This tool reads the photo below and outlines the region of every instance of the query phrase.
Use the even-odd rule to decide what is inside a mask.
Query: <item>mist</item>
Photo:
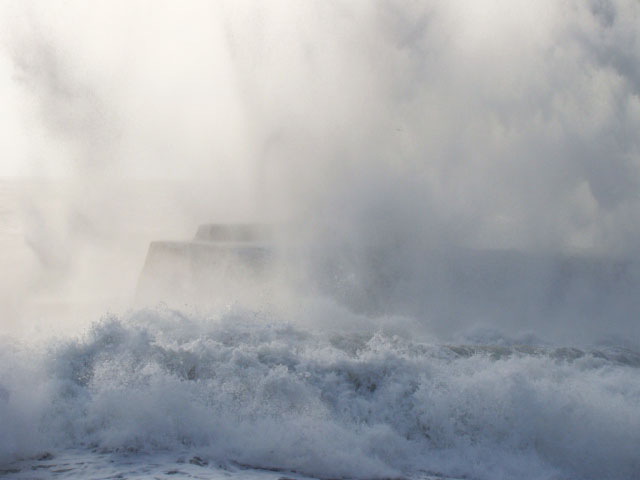
[[[129,305],[150,240],[189,240],[200,224],[214,222],[256,222],[281,226],[291,244],[306,245],[321,265],[338,256],[357,285],[383,275],[395,288],[370,315],[401,314],[427,321],[440,334],[477,324],[518,332],[551,329],[555,321],[527,295],[549,287],[548,260],[562,254],[633,261],[638,253],[640,198],[640,54],[637,1],[583,2],[391,2],[187,2],[5,2],[2,7],[2,58],[11,79],[3,84],[13,101],[3,120],[21,133],[5,144],[3,173],[39,179],[39,187],[23,190],[20,223],[24,232],[21,262],[10,271],[22,271],[20,282],[6,281],[14,311],[19,311],[22,299],[49,291],[49,297],[100,298],[106,306]],[[460,283],[447,272],[473,251],[518,251],[527,257],[505,295],[513,305],[503,316],[494,304],[508,299],[490,295],[482,302],[492,305],[486,314],[449,307],[458,302]],[[639,334],[630,291],[607,299],[597,320],[582,312],[565,315],[563,332],[594,331],[591,340],[611,329],[618,335]],[[580,296],[602,295],[593,282],[581,286]],[[379,260],[375,268],[360,259],[373,256]],[[610,313],[610,327],[599,320]],[[629,281],[638,280],[632,265]]]

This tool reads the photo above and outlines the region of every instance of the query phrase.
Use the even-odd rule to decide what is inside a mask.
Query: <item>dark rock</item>
[[[192,464],[200,466],[204,466],[208,465],[208,461],[204,460],[197,456],[195,456],[189,460],[189,463]]]

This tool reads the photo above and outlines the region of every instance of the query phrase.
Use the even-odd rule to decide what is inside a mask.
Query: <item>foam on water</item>
[[[297,472],[322,478],[416,476],[429,473],[480,479],[519,478],[640,478],[640,352],[613,347],[596,349],[512,345],[503,340],[492,345],[444,345],[400,335],[378,327],[320,331],[275,314],[231,308],[216,315],[189,315],[171,310],[143,310],[119,318],[105,317],[80,339],[57,341],[42,349],[3,345],[0,355],[0,453],[3,463],[49,451],[84,449],[100,452],[187,452],[220,465],[240,465]],[[341,310],[337,308],[325,312],[329,324],[340,325]]]

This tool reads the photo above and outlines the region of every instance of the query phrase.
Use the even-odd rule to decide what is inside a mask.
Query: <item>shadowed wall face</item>
[[[281,313],[287,304],[294,309],[284,315],[294,315],[295,307],[318,298],[325,298],[375,322],[381,317],[403,316],[414,320],[413,335],[435,334],[444,342],[475,329],[493,329],[494,335],[529,336],[529,342],[550,342],[554,344],[581,344],[595,341],[633,346],[640,336],[640,325],[635,321],[640,313],[640,263],[631,259],[591,255],[534,253],[516,251],[459,248],[427,249],[407,256],[402,247],[367,243],[358,245],[315,243],[299,243],[295,237],[285,239],[274,236],[275,227],[245,224],[207,224],[199,227],[192,241],[151,243],[136,291],[136,305],[151,306],[161,303],[174,308],[218,309],[233,304],[260,309],[278,307]]]

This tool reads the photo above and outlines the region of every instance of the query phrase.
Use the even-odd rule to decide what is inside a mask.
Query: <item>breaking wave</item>
[[[442,345],[380,330],[340,334],[316,330],[260,312],[229,309],[214,318],[164,309],[139,311],[123,317],[107,317],[96,323],[83,338],[56,342],[38,350],[6,344],[0,354],[0,460],[5,461],[62,448],[87,448],[102,451],[190,451],[213,462],[292,471],[323,478],[378,478],[429,474],[480,479],[541,478],[640,478],[640,353],[632,349],[514,345],[501,340],[490,345],[468,344]]]

